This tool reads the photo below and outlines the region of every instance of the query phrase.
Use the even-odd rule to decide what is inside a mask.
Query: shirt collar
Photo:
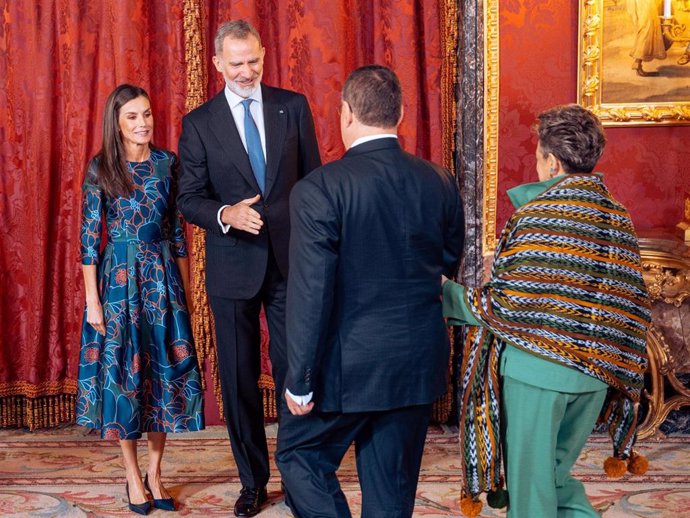
[[[231,109],[234,108],[242,102],[245,98],[241,97],[231,90],[226,84],[224,91],[226,99]],[[258,86],[250,96],[246,98],[252,99],[256,102],[262,105],[262,93],[260,85]]]
[[[357,138],[351,145],[349,149],[351,149],[358,145],[363,144],[367,142],[384,138],[393,138],[397,139],[398,138],[396,134],[378,134]]]

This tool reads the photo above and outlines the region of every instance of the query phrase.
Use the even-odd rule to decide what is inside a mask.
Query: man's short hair
[[[220,55],[222,52],[223,42],[227,36],[233,39],[244,40],[250,35],[254,36],[258,41],[261,47],[261,38],[259,33],[254,26],[244,20],[233,20],[224,23],[219,26],[214,41],[215,51],[216,55]]]
[[[349,106],[359,121],[368,126],[380,128],[389,128],[397,126],[400,119],[402,107],[402,93],[400,83],[395,73],[389,68],[378,65],[367,65],[354,70],[347,79],[343,87],[342,98]]]

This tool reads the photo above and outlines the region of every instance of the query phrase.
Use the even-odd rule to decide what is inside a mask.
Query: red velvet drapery
[[[154,141],[159,146],[176,150],[181,118],[186,111],[185,9],[196,2],[132,0],[36,0],[26,1],[0,0],[0,225],[0,426],[48,427],[73,418],[83,294],[79,254],[80,189],[86,162],[100,147],[102,111],[106,95],[119,83],[126,82],[142,85],[151,95],[156,124]],[[423,2],[416,0],[268,0],[246,1],[215,0],[201,2],[201,37],[205,46],[209,96],[221,89],[221,82],[211,63],[212,37],[219,22],[233,18],[248,18],[261,31],[267,51],[265,79],[268,83],[304,92],[311,101],[324,160],[334,160],[342,151],[335,112],[341,86],[348,72],[359,65],[376,62],[392,66],[401,77],[405,96],[405,119],[401,132],[407,150],[441,162],[442,148],[440,76],[443,54],[440,17],[447,1]]]
[[[309,99],[316,122],[318,136],[323,160],[327,162],[339,158],[343,150],[340,138],[336,108],[339,104],[341,87],[349,72],[360,65],[379,63],[393,68],[400,77],[405,97],[405,117],[400,131],[407,150],[438,162],[441,162],[441,66],[444,58],[441,42],[440,12],[445,1],[421,2],[414,0],[254,0],[217,0],[206,4],[203,21],[209,44],[206,49],[209,78],[208,96],[215,95],[223,86],[222,79],[211,63],[213,52],[212,38],[218,25],[228,19],[243,18],[254,24],[261,34],[266,51],[264,80],[269,84],[303,92]]]
[[[0,220],[2,224],[0,259],[2,290],[0,333],[0,425],[48,426],[71,418],[76,384],[80,327],[84,303],[79,254],[80,191],[86,160],[100,148],[100,124],[105,97],[120,82],[132,82],[142,85],[151,93],[156,117],[155,141],[163,147],[176,147],[179,123],[184,112],[185,70],[181,15],[174,2],[163,3],[138,0],[87,3],[80,0],[4,1],[0,1],[0,117],[2,121],[0,157]]]

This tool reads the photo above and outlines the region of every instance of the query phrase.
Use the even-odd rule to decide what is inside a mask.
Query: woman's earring
[[[550,169],[550,176],[551,178],[555,177],[556,168],[552,167]]]

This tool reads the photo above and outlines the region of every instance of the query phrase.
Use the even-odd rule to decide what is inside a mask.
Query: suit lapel
[[[263,111],[266,142],[266,181],[264,198],[267,198],[278,174],[278,168],[283,148],[287,127],[287,110],[286,106],[274,101],[273,89],[262,84]]]
[[[218,140],[222,149],[226,154],[230,161],[250,185],[254,187],[258,194],[259,188],[253,173],[247,153],[242,143],[229,106],[223,90],[214,99],[210,107],[211,115],[209,122],[209,127]]]

